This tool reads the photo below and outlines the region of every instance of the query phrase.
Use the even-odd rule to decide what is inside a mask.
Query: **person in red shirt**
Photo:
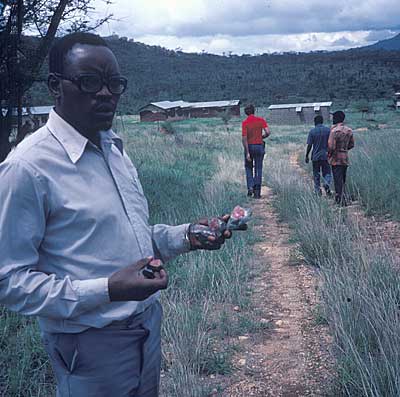
[[[261,196],[262,168],[265,151],[265,145],[263,140],[271,134],[267,123],[265,119],[254,115],[255,111],[255,106],[251,104],[245,107],[245,112],[248,117],[242,122],[242,143],[244,148],[246,177],[248,193],[248,196],[252,196],[255,198],[260,198]]]

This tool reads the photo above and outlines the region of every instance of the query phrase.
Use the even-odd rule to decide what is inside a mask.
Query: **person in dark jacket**
[[[330,133],[330,129],[323,124],[323,118],[321,115],[317,115],[314,119],[315,127],[311,129],[308,136],[305,162],[309,164],[309,155],[312,148],[312,156],[311,156],[313,168],[314,187],[315,191],[318,195],[322,195],[321,186],[321,175],[322,173],[323,186],[327,195],[331,196],[330,184],[332,179],[331,168],[328,162],[328,141]]]

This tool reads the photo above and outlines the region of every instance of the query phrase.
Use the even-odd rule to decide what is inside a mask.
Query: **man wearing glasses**
[[[211,236],[204,242],[195,237],[196,224],[172,226],[162,225],[149,226],[147,203],[135,168],[123,149],[122,140],[110,130],[120,96],[127,88],[127,81],[121,74],[117,60],[105,41],[98,36],[86,33],[75,33],[59,39],[50,51],[48,87],[55,100],[55,107],[51,112],[47,124],[22,142],[0,166],[0,303],[17,312],[38,317],[43,341],[56,377],[58,397],[102,397],[117,396],[154,397],[158,395],[160,368],[160,338],[161,308],[158,301],[159,291],[167,287],[168,279],[165,269],[155,273],[152,279],[146,278],[141,271],[153,258],[161,259],[164,263],[182,253],[195,249],[218,249],[231,232],[219,238]]]

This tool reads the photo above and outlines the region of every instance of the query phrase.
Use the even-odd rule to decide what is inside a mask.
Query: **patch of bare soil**
[[[317,323],[317,275],[314,269],[307,267],[295,259],[296,247],[290,240],[290,232],[287,225],[278,221],[278,217],[272,205],[273,197],[271,190],[263,186],[262,200],[254,200],[254,216],[262,221],[257,227],[257,235],[262,236],[262,241],[255,245],[254,254],[257,258],[257,267],[259,275],[252,280],[253,286],[252,302],[254,310],[259,314],[261,322],[270,325],[260,334],[239,336],[242,348],[235,358],[236,370],[231,379],[236,379],[221,395],[225,397],[245,397],[249,396],[266,397],[325,396],[329,395],[330,384],[333,377],[330,355],[328,351],[331,341],[325,326]]]

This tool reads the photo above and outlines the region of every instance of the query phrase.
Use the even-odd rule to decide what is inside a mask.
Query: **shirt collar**
[[[63,147],[71,161],[75,164],[81,157],[88,143],[88,139],[82,135],[66,121],[56,113],[53,108],[49,114],[49,118],[46,125],[49,130],[52,134],[60,143]],[[101,131],[101,140],[108,141],[115,144],[122,154],[123,152],[123,146],[122,141],[111,129],[106,131]]]

